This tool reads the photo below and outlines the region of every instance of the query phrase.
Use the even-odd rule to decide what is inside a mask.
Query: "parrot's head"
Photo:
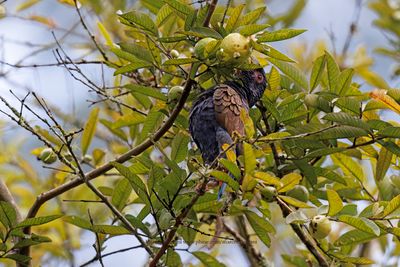
[[[238,75],[238,79],[241,81],[242,85],[241,90],[243,90],[250,106],[253,106],[262,96],[267,86],[267,82],[265,72],[262,68],[251,70],[243,70],[239,71]]]

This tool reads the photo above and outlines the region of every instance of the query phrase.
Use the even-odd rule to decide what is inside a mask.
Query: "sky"
[[[306,8],[299,19],[295,23],[294,27],[308,29],[308,31],[292,41],[278,44],[279,49],[283,52],[289,52],[289,42],[304,42],[313,43],[318,40],[328,40],[328,31],[334,31],[338,47],[342,47],[354,12],[355,0],[309,0]],[[86,100],[90,98],[85,88],[70,78],[68,73],[62,68],[52,68],[38,69],[23,69],[12,73],[12,77],[19,83],[37,92],[50,102],[67,112],[81,116],[88,113],[88,104]],[[15,63],[29,53],[30,48],[10,42],[10,40],[42,44],[54,40],[50,31],[43,31],[40,26],[14,18],[0,20],[0,59],[11,63]],[[359,45],[366,45],[371,53],[374,47],[381,46],[386,42],[383,34],[371,24],[375,16],[366,6],[368,2],[364,0],[360,19],[359,28],[353,39],[350,52],[354,51]],[[147,259],[143,251],[139,253],[132,253],[128,252],[105,258],[105,266],[124,266],[128,263],[144,264]],[[68,10],[56,8],[52,1],[44,1],[30,12],[51,8],[51,15],[66,22],[71,21],[76,21],[76,15],[73,9]],[[246,266],[241,251],[231,246],[222,254],[226,256],[223,261],[228,260],[227,266]],[[87,234],[84,239],[85,249],[76,254],[77,263],[81,263],[89,259],[94,252],[91,246],[94,236]],[[137,244],[128,237],[120,237],[112,240],[107,245],[106,253],[121,247],[121,243],[128,247]],[[390,61],[382,57],[374,55],[376,59],[375,70],[385,77],[389,77]],[[26,64],[55,62],[52,52],[45,52],[37,55],[26,61]],[[13,85],[6,83],[0,77],[0,94],[16,104],[8,90],[15,89]],[[293,1],[271,1],[268,8],[272,13],[285,11],[285,4]],[[96,66],[85,69],[94,79],[99,71]],[[22,1],[7,1],[4,6],[9,10],[13,10],[16,3]],[[16,90],[19,95],[24,95],[24,90]],[[392,87],[399,86],[398,82],[393,82]],[[184,262],[189,256],[182,254]],[[29,146],[34,147],[38,143],[32,142]],[[61,38],[62,33],[58,32],[56,37]],[[368,87],[364,90],[373,89]],[[99,266],[95,264],[91,266]]]

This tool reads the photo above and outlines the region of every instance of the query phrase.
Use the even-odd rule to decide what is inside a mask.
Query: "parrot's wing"
[[[231,137],[234,131],[238,132],[240,135],[244,135],[244,125],[241,119],[240,115],[241,111],[245,106],[241,97],[235,90],[227,85],[221,85],[216,88],[213,96],[213,100],[215,113],[215,117],[219,125],[226,130]]]

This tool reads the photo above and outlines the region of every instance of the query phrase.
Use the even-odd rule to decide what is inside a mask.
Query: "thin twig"
[[[74,3],[76,11],[80,19],[81,24],[88,34],[92,40],[97,49],[101,54],[106,62],[107,60],[108,62],[108,58],[103,50],[97,42],[95,38],[94,34],[91,33],[86,24],[80,11],[77,0],[74,0]]]
[[[125,252],[130,250],[137,249],[143,247],[140,245],[136,245],[138,246],[134,246],[122,249],[117,250],[112,252],[106,253],[102,255],[103,258],[119,253]],[[81,265],[80,266],[80,267],[84,267],[89,265],[94,262],[98,260],[98,256],[96,255],[94,258],[86,262]]]

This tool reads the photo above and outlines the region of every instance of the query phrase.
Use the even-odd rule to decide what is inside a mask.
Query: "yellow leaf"
[[[82,135],[81,144],[82,154],[85,155],[89,147],[91,141],[95,133],[97,121],[98,121],[99,108],[94,108],[91,112],[89,116],[89,118],[84,128],[83,134]]]
[[[271,174],[270,174],[266,172],[256,172],[254,175],[254,177],[265,182],[266,184],[271,185],[281,186],[282,184],[280,180],[276,177]]]
[[[253,137],[255,133],[254,126],[253,122],[249,115],[245,109],[241,109],[241,111],[240,115],[241,119],[244,123],[245,131],[247,137],[249,138]]]
[[[342,210],[343,206],[343,203],[340,197],[336,191],[329,189],[327,191],[327,196],[329,204],[329,209],[328,214],[329,216],[333,216],[335,215]]]
[[[30,0],[26,1],[17,6],[16,9],[17,12],[27,9],[40,2],[42,0]]]
[[[58,2],[64,4],[72,6],[75,6],[75,4],[73,0],[58,0]]]
[[[286,192],[290,190],[296,186],[301,181],[302,177],[300,174],[296,173],[292,173],[285,175],[281,180],[282,186],[278,188],[277,192],[278,191],[280,193]]]
[[[388,95],[387,94],[387,90],[381,89],[375,89],[369,94],[370,96],[370,97],[381,102],[387,106],[387,107],[400,114],[400,106],[393,98]]]
[[[97,22],[97,25],[101,33],[105,39],[106,41],[106,45],[110,47],[114,46],[113,45],[113,43],[110,35],[107,30],[101,22],[99,22],[101,21]]]
[[[270,88],[272,91],[277,90],[280,88],[280,83],[281,79],[279,71],[273,66],[271,69],[268,81],[269,83]]]
[[[35,21],[43,24],[49,27],[50,28],[54,28],[56,27],[56,23],[51,19],[46,17],[35,15],[31,15],[33,16],[27,17],[31,20],[33,20]]]
[[[230,147],[230,145],[228,144],[223,144],[222,147],[223,151],[226,151],[226,156],[228,160],[235,163],[236,161],[236,154],[234,150],[234,147]]]
[[[245,143],[243,144],[244,152],[244,158],[245,172],[246,174],[250,174],[255,170],[256,166],[256,159],[251,145],[247,143]]]

